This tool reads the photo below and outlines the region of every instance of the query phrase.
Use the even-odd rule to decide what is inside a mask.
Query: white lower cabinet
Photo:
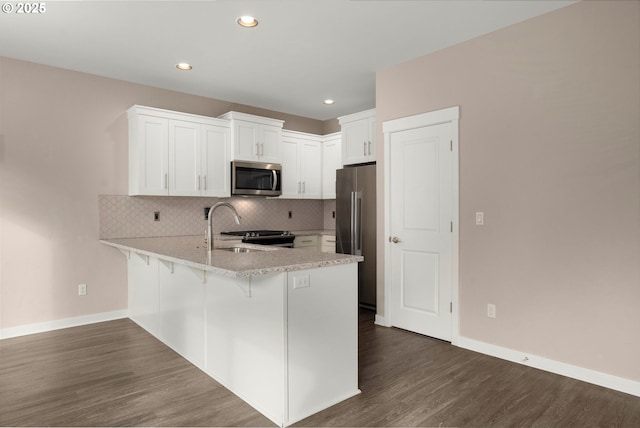
[[[279,426],[289,425],[359,393],[358,384],[357,291],[357,264],[353,263],[296,271],[261,275],[248,278],[232,278],[184,265],[129,253],[129,314],[133,320],[266,416]]]
[[[295,249],[312,250],[327,253],[335,253],[336,243],[336,239],[335,235],[297,235],[293,244]]]
[[[207,359],[206,372],[216,380],[273,421],[284,421],[286,416],[284,405],[285,352],[284,321],[282,317],[285,310],[285,274],[277,274],[241,279],[237,279],[215,276],[215,283],[207,287],[206,300]]]
[[[336,251],[336,236],[334,235],[322,235],[321,238],[321,242],[320,244],[321,248],[321,252],[328,253],[335,253]]]
[[[357,264],[290,272],[287,281],[287,304],[288,326],[287,330],[288,358],[287,366],[288,394],[288,423],[293,423],[358,393],[358,358],[357,307],[358,303],[357,288],[350,285],[358,282]]]
[[[293,245],[294,245],[294,248],[310,250],[319,250],[319,235],[300,235],[295,237]]]
[[[187,266],[132,252],[128,256],[128,309],[129,317],[139,325],[198,367],[204,370],[205,365],[204,354],[204,283],[197,278],[198,270],[193,270]]]
[[[156,337],[160,336],[159,284],[158,259],[146,255],[142,255],[129,251],[127,255],[128,261],[128,314],[130,318],[143,328]]]
[[[205,295],[203,270],[196,270],[181,264],[159,260],[159,289],[160,339],[166,344],[200,369],[205,370],[205,316],[203,303]]]

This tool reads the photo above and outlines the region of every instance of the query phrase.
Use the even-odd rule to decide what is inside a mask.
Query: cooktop
[[[236,231],[220,232],[224,235],[243,236],[249,237],[272,236],[290,236],[292,235],[290,231],[274,230],[252,230],[248,231]]]

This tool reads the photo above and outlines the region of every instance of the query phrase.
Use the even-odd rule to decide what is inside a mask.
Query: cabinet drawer
[[[333,235],[322,235],[321,240],[321,252],[328,253],[335,253],[336,247],[336,237]]]
[[[294,241],[294,248],[299,248],[316,249],[318,248],[319,236],[317,235],[313,235],[311,236],[297,236]]]
[[[324,245],[331,245],[335,246],[336,240],[336,239],[335,235],[322,235],[321,240],[321,244]]]

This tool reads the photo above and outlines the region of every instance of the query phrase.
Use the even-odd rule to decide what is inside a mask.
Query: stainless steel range
[[[269,245],[292,248],[295,237],[296,236],[289,231],[269,230],[255,230],[251,231],[237,231],[221,232],[222,235],[240,236],[243,237],[242,242],[247,243],[263,245]]]

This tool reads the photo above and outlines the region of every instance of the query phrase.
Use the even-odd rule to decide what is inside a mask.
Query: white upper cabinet
[[[301,144],[302,149],[300,153],[300,168],[299,173],[302,190],[303,198],[320,199],[322,196],[322,180],[321,176],[322,172],[322,149],[320,141],[303,141]]]
[[[282,164],[282,171],[281,175],[282,185],[281,184],[282,192],[280,198],[292,199],[292,198],[296,199],[300,197],[299,192],[299,154],[300,148],[298,142],[295,138],[289,138],[287,130],[283,132],[281,164]]]
[[[211,118],[140,106],[133,106],[128,111],[130,132],[129,145],[129,195],[209,196],[224,197],[230,196],[230,129],[227,121]]]
[[[282,128],[284,121],[273,119],[242,113],[231,111],[219,117],[231,121],[231,136],[233,148],[233,160],[256,161],[271,163],[281,163]]]
[[[169,120],[169,145],[168,195],[195,196],[200,196],[200,184],[198,179],[201,175],[201,132],[199,123],[174,120]]]
[[[129,109],[129,195],[168,195],[168,170],[169,166],[168,155],[169,151],[168,144],[168,119],[160,117],[137,113]]]
[[[202,150],[202,167],[201,188],[202,196],[219,197],[230,197],[230,169],[231,151],[230,130],[228,125],[224,126],[216,125],[202,125],[202,140],[201,144]]]
[[[338,119],[341,126],[342,142],[342,164],[346,165],[372,162],[376,160],[375,127],[375,109],[340,117]]]
[[[282,138],[282,194],[279,198],[298,199],[320,199],[322,195],[322,154],[321,137],[311,134],[284,130]]]
[[[327,134],[323,137],[322,148],[322,199],[336,199],[336,170],[342,168],[342,164],[341,157],[342,153],[341,142],[341,133]]]

